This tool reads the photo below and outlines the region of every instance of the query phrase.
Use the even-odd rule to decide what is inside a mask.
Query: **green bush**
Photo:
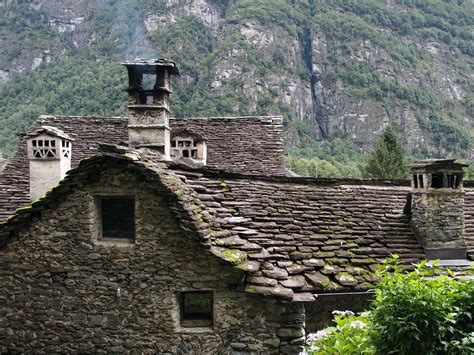
[[[371,318],[372,322],[371,340],[379,354],[474,354],[474,327],[472,318],[474,305],[474,282],[470,280],[457,280],[451,276],[437,276],[438,270],[427,266],[425,262],[421,262],[413,272],[405,273],[395,265],[390,265],[382,274],[382,278],[376,290],[376,296],[372,306]]]
[[[420,263],[413,271],[408,273],[396,265],[396,256],[394,260],[386,262],[385,269],[381,273],[381,279],[375,291],[375,297],[369,311],[357,317],[350,312],[338,313],[335,318],[335,325],[308,337],[310,345],[307,349],[310,354],[398,354],[402,355],[417,354],[474,354],[474,282],[469,278],[456,278],[450,270],[444,271],[428,265],[426,261]],[[467,273],[472,275],[472,269]]]
[[[311,354],[374,354],[375,350],[370,341],[369,335],[370,323],[369,313],[364,313],[358,316],[349,311],[341,312],[335,311],[336,316],[334,320],[335,326],[327,328],[318,332],[308,339],[311,344],[306,350]]]

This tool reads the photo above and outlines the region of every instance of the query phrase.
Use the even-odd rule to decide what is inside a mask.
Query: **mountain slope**
[[[37,0],[17,5],[5,0],[0,3],[4,10],[0,16],[0,44],[6,49],[0,57],[0,90],[2,111],[0,115],[0,151],[9,156],[14,149],[16,133],[26,130],[39,113],[88,114],[119,114],[125,101],[124,95],[113,91],[125,83],[117,63],[125,57],[144,56],[161,56],[176,59],[182,70],[182,77],[176,81],[172,109],[175,116],[231,114],[284,114],[287,147],[312,147],[338,138],[349,146],[354,143],[362,152],[369,152],[387,124],[395,124],[403,134],[403,144],[414,154],[425,157],[453,156],[472,158],[471,137],[474,105],[472,84],[474,9],[471,1],[448,1],[434,0],[408,2],[402,0],[330,1],[196,0],[171,1],[131,0],[109,0],[69,1]],[[83,70],[98,80],[80,80],[80,88],[75,88]],[[21,31],[12,27],[12,23],[21,23]]]

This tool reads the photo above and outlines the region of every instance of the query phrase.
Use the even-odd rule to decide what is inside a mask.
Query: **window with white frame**
[[[70,142],[65,140],[61,140],[61,151],[62,157],[66,157],[66,158],[70,157],[71,151],[71,146]]]
[[[33,139],[31,143],[32,154],[34,158],[43,159],[53,158],[57,158],[57,153],[56,140],[52,139],[53,140],[45,139]]]
[[[171,147],[173,151],[173,156],[187,158],[199,159],[198,155],[198,151],[197,142],[191,137],[177,137],[171,141]]]

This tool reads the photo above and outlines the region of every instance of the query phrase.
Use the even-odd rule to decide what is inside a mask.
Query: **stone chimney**
[[[130,146],[135,148],[146,147],[162,154],[164,160],[170,160],[170,134],[169,119],[170,115],[169,98],[171,93],[170,88],[170,75],[179,75],[179,70],[175,62],[164,59],[156,60],[141,60],[127,61],[122,64],[127,67],[129,79],[129,86],[127,90],[129,97],[128,107],[129,111],[129,120],[128,124],[129,140]]]
[[[71,159],[72,139],[62,131],[54,127],[48,126],[42,126],[42,127],[27,135],[27,152],[29,161],[30,181],[30,197],[32,202],[44,196],[48,190],[57,185],[59,181],[63,179],[66,173],[71,167]]]
[[[465,230],[464,219],[463,168],[468,165],[457,163],[452,159],[445,159],[441,160],[430,160],[418,161],[411,166],[412,186],[412,197],[411,208],[412,214],[411,225],[423,247],[428,259],[466,259],[467,257],[464,235]]]

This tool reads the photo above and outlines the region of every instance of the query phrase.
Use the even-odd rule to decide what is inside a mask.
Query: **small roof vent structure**
[[[30,163],[30,197],[32,202],[45,195],[45,193],[63,179],[66,173],[71,167],[72,143],[73,139],[63,131],[55,127],[45,125],[27,134],[27,152]]]
[[[445,188],[456,189],[461,189],[463,180],[463,168],[469,166],[465,164],[458,162],[454,159],[431,159],[427,160],[423,160],[417,161],[410,166],[412,177],[412,187],[415,191]]]

